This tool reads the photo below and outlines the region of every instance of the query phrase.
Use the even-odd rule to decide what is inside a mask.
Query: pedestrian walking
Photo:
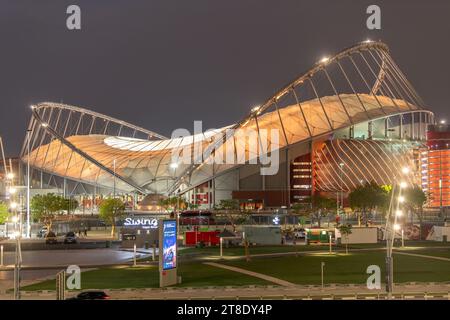
[[[85,226],[84,231],[84,236],[87,237],[87,229]]]

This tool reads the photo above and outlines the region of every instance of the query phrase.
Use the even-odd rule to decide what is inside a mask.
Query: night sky
[[[29,104],[45,101],[63,102],[83,107],[121,119],[168,136],[176,128],[186,128],[192,131],[194,120],[202,120],[206,129],[228,125],[240,119],[255,105],[262,103],[281,87],[310,67],[322,57],[369,38],[386,42],[390,47],[392,56],[430,108],[439,117],[450,117],[448,106],[450,86],[450,0],[397,0],[393,1],[335,0],[267,0],[70,0],[0,0],[0,134],[4,138],[8,156],[16,156],[20,150],[30,115]],[[66,27],[66,7],[71,4],[80,5],[82,12],[82,30],[70,32]],[[371,31],[366,28],[366,7],[371,4],[378,4],[382,11],[382,30]]]

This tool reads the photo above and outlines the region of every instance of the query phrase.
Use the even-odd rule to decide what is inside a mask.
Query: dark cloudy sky
[[[432,110],[440,117],[450,116],[448,109],[450,86],[450,0],[391,0],[387,1],[343,0],[270,0],[70,0],[0,0],[0,132],[6,143],[8,155],[13,156],[19,152],[30,115],[29,105],[42,101],[62,102],[84,107],[125,120],[165,135],[171,135],[172,129],[181,127],[192,130],[193,120],[203,120],[206,128],[223,126],[238,120],[254,105],[261,103],[283,85],[306,70],[322,56],[333,53],[367,38],[384,40],[389,46],[393,57]],[[66,7],[71,4],[80,5],[82,12],[82,31],[69,31],[66,27]],[[382,31],[371,31],[366,28],[366,7],[371,4],[378,4],[382,10]]]

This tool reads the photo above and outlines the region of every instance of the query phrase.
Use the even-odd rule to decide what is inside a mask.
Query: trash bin
[[[145,241],[145,249],[149,249],[149,242],[147,241]]]
[[[106,241],[106,245],[105,243],[106,247],[106,248],[110,248],[111,246],[111,241],[107,240],[109,241]]]
[[[443,235],[443,242],[447,242],[447,235]]]

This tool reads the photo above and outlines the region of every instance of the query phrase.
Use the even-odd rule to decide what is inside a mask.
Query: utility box
[[[328,229],[315,228],[313,229],[306,229],[306,238],[308,243],[328,243],[330,242],[329,233]]]
[[[450,227],[442,226],[433,226],[431,230],[426,239],[427,240],[443,242],[446,242],[448,238],[450,235]]]
[[[245,239],[250,243],[254,243],[258,245],[278,245],[282,244],[282,240],[281,227],[279,226],[243,226],[243,230]]]
[[[378,227],[359,227],[353,226],[351,229],[351,233],[347,236],[342,236],[340,232],[336,227],[335,231],[336,239],[340,239],[340,244],[353,244],[378,243]]]
[[[136,243],[136,248],[148,248],[149,244],[158,243],[159,237],[158,229],[147,229],[140,227],[134,228],[122,228],[121,232],[122,238],[121,248],[133,248]]]

